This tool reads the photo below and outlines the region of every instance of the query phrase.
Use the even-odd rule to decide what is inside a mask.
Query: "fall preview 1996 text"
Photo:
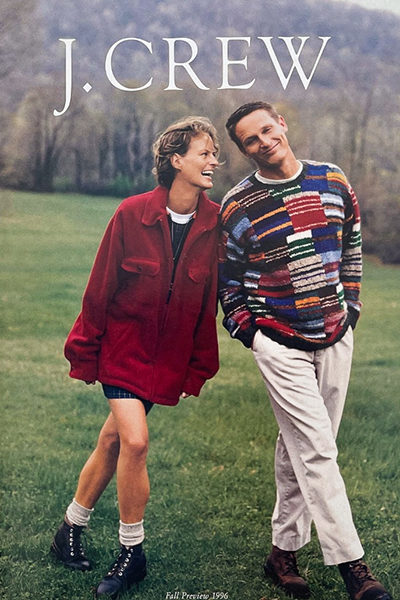
[[[208,593],[208,592],[191,593],[184,591],[177,591],[171,592],[167,591],[165,596],[165,600],[229,600],[229,596],[228,592],[216,591]]]

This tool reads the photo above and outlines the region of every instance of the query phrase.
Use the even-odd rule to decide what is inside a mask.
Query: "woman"
[[[70,376],[91,384],[100,381],[111,410],[100,433],[96,448],[81,471],[75,496],[67,509],[64,521],[54,537],[51,551],[68,567],[83,571],[92,568],[79,539],[87,524],[94,507],[116,470],[120,521],[119,534],[120,552],[114,564],[96,589],[96,597],[115,597],[146,576],[146,559],[141,545],[144,538],[143,517],[149,494],[149,483],[146,465],[148,443],[147,414],[154,404],[176,405],[180,397],[197,396],[206,380],[214,376],[218,369],[218,354],[216,330],[217,242],[218,206],[210,201],[204,192],[211,187],[219,149],[216,130],[207,118],[189,117],[168,127],[154,144],[155,166],[154,172],[160,185],[153,191],[123,200],[109,223],[98,251],[83,299],[82,309],[66,341],[65,355],[71,364]]]

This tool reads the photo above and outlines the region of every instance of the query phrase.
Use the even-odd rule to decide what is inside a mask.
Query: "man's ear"
[[[279,114],[278,120],[279,126],[280,124],[283,128],[285,133],[288,131],[288,127],[285,121],[284,117],[283,117],[280,115]]]

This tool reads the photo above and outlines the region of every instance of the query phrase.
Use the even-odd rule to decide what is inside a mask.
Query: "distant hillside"
[[[138,0],[122,0],[111,2],[107,0],[65,0],[57,4],[51,0],[40,0],[43,19],[44,43],[46,50],[46,59],[43,64],[46,70],[54,72],[60,65],[61,54],[59,38],[76,38],[76,72],[99,81],[104,78],[104,58],[108,49],[115,41],[127,37],[137,37],[152,42],[154,54],[150,57],[144,49],[139,64],[135,63],[128,68],[127,61],[133,57],[133,52],[118,52],[115,57],[117,67],[126,78],[134,78],[137,73],[151,68],[162,83],[166,80],[167,46],[161,38],[188,37],[195,40],[200,51],[193,65],[209,84],[220,84],[221,70],[220,44],[215,38],[219,36],[251,36],[252,46],[247,52],[245,45],[237,45],[238,59],[243,58],[245,52],[249,55],[249,71],[257,72],[257,86],[262,89],[266,82],[277,83],[264,46],[257,36],[309,36],[313,41],[319,36],[332,36],[323,56],[323,61],[314,78],[313,85],[333,88],[354,75],[354,71],[366,61],[372,61],[376,69],[396,64],[400,55],[400,18],[385,12],[369,11],[357,6],[325,0],[228,0],[224,2],[213,2]],[[276,49],[282,47],[281,56],[285,56],[285,46],[276,39]]]

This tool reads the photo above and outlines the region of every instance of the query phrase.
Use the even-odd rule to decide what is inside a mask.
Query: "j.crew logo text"
[[[296,43],[297,51],[293,44],[294,37],[277,37],[279,41],[274,44],[284,44],[291,61],[291,66],[286,76],[273,46],[273,37],[257,37],[255,42],[263,44],[284,90],[286,88],[295,70],[304,88],[308,88],[330,37],[317,37],[321,42],[313,65],[307,78],[300,61],[301,54],[310,36],[299,36]],[[176,85],[176,69],[183,69],[194,85],[201,90],[209,90],[196,73],[192,64],[198,54],[198,46],[193,39],[185,37],[179,38],[161,38],[168,46],[168,85],[163,89],[167,91],[184,89]],[[221,62],[221,85],[216,89],[220,90],[237,89],[249,89],[256,83],[256,78],[241,83],[231,84],[230,79],[233,69],[248,70],[248,57],[246,53],[247,49],[251,47],[252,41],[251,37],[215,37],[220,42]],[[116,41],[108,50],[105,61],[105,73],[110,83],[117,89],[128,92],[137,92],[149,88],[153,83],[153,76],[136,87],[128,87],[124,85],[116,78],[113,67],[113,61],[114,55],[122,45],[128,42],[136,44],[142,51],[144,47],[150,56],[154,53],[152,43],[141,38],[129,37]],[[72,92],[73,45],[76,40],[72,38],[58,40],[65,45],[65,99],[62,110],[53,109],[54,116],[59,117],[65,114],[71,104]],[[179,62],[176,57],[178,46],[188,45],[191,52],[189,60]],[[241,49],[243,58],[236,60],[230,59],[233,44],[237,53],[239,44],[243,45]],[[82,87],[88,93],[94,88],[90,82],[86,82]],[[243,74],[243,79],[249,79],[250,75]],[[133,78],[136,74],[130,72],[129,77]]]

